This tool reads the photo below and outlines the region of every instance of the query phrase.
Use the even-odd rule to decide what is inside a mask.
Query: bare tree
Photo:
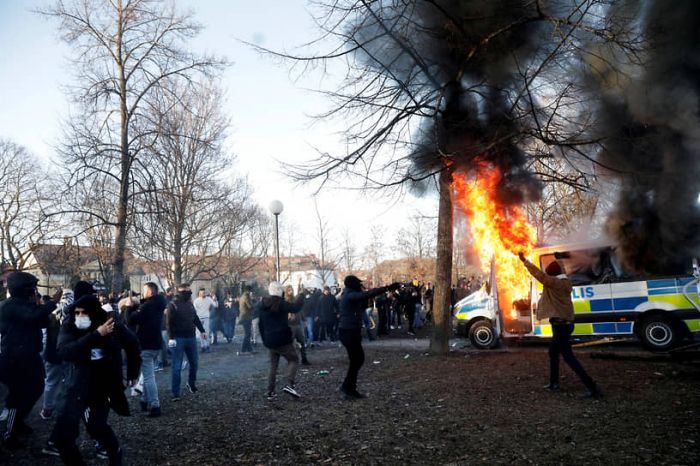
[[[366,268],[372,269],[372,280],[375,286],[378,285],[379,276],[377,270],[385,255],[384,248],[385,247],[384,240],[385,231],[380,225],[372,225],[370,232],[370,243],[365,247],[364,254],[365,260],[367,261]]]
[[[400,228],[396,235],[396,243],[402,251],[405,257],[413,257],[421,259],[434,255],[435,247],[435,235],[436,229],[434,223],[434,218],[425,217],[418,212],[414,212],[410,217],[408,226]]]
[[[286,251],[286,256],[291,257],[294,255],[295,249],[299,247],[298,241],[299,239],[300,228],[298,223],[293,218],[288,218],[280,225],[280,248],[282,251]]]
[[[30,253],[43,241],[47,239],[52,232],[56,232],[57,228],[45,214],[50,205],[52,196],[50,180],[40,167],[39,162],[25,148],[0,137],[0,269],[23,270]]]
[[[360,265],[359,254],[352,234],[349,229],[344,229],[342,233],[342,258],[339,264],[339,267],[344,275],[353,274],[356,272]]]
[[[260,207],[250,209],[247,213],[248,228],[233,237],[225,249],[219,266],[220,276],[229,289],[238,293],[242,293],[241,280],[246,273],[254,269],[267,257],[268,249],[272,236],[272,229],[269,217]]]
[[[577,181],[579,188],[567,183],[555,182],[548,183],[543,187],[542,196],[539,201],[527,204],[524,208],[529,221],[537,229],[537,242],[542,243],[554,238],[564,239],[579,235],[583,237],[594,237],[599,236],[603,226],[600,220],[605,217],[599,214],[611,209],[613,196],[618,191],[614,187],[597,177],[589,176],[585,177],[578,173],[579,177]],[[550,172],[563,173],[570,169],[567,163],[560,159],[538,159],[532,167],[539,172],[551,176]],[[577,174],[571,173],[572,178]]]
[[[226,63],[222,60],[207,56],[199,57],[186,50],[186,42],[198,34],[202,27],[192,20],[192,13],[179,13],[173,3],[156,0],[74,0],[69,2],[59,1],[52,7],[38,12],[60,23],[61,38],[74,50],[73,66],[76,74],[76,83],[71,90],[76,106],[65,127],[61,153],[69,175],[67,183],[69,191],[79,184],[99,180],[110,190],[102,193],[113,197],[115,208],[106,219],[74,201],[68,210],[93,215],[114,228],[114,281],[111,289],[118,289],[122,286],[128,232],[134,218],[132,209],[136,197],[149,189],[148,166],[142,163],[142,155],[155,141],[157,133],[146,110],[154,93],[169,93],[170,80],[179,76],[184,84],[180,91],[187,92],[193,75],[214,73]]]
[[[151,114],[158,136],[149,150],[148,162],[150,185],[141,195],[139,209],[143,213],[136,218],[139,246],[134,252],[145,258],[157,258],[171,283],[175,284],[193,280],[204,274],[216,275],[226,252],[231,252],[232,241],[242,247],[242,239],[252,227],[259,212],[252,200],[252,190],[245,177],[224,176],[224,171],[232,167],[233,159],[225,154],[223,147],[229,120],[221,112],[221,93],[212,82],[201,83],[196,92],[185,92],[180,86],[191,84],[179,79],[169,83],[168,92],[160,94],[156,105],[151,107]]]
[[[316,215],[316,237],[318,248],[319,260],[316,266],[319,277],[324,284],[327,283],[332,276],[340,260],[335,248],[331,247],[331,230],[327,219],[320,212],[316,199],[314,199],[314,203]]]

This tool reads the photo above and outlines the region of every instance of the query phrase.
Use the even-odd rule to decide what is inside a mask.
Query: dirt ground
[[[623,359],[591,358],[618,349],[610,346],[576,349],[582,363],[604,390],[603,399],[579,400],[584,387],[567,366],[562,369],[561,392],[553,394],[541,389],[547,381],[548,365],[546,344],[487,351],[472,350],[464,340],[456,340],[448,357],[428,357],[427,329],[417,339],[398,334],[365,345],[366,362],[360,373],[359,389],[370,396],[367,400],[345,401],[337,390],[347,366],[345,350],[331,344],[308,350],[312,366],[302,366],[296,384],[303,397],[297,401],[280,392],[285,380],[278,375],[278,399],[269,402],[265,397],[268,354],[262,347],[254,356],[236,357],[241,342],[219,344],[200,358],[199,393],[192,396],[184,390],[187,368],[183,374],[183,400],[174,404],[170,398],[170,369],[157,373],[164,416],[152,420],[139,415],[138,398],[130,397],[132,417],[109,416],[112,425],[125,449],[127,464],[146,465],[410,465],[700,465],[700,368],[699,364],[634,360],[649,354],[633,345],[622,350]],[[40,453],[54,423],[38,417],[39,402],[27,422],[37,431],[27,439],[28,449],[15,452],[0,451],[0,465],[62,465],[59,459]],[[81,427],[80,447],[88,464],[108,464],[95,456],[93,445]]]

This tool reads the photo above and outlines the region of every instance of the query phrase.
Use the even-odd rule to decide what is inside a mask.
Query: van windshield
[[[612,283],[633,280],[637,278],[635,274],[625,268],[615,256],[614,251],[611,247],[562,252],[562,259],[569,279],[574,286],[603,283]],[[553,253],[540,256],[540,265],[543,271],[551,262],[555,261]]]

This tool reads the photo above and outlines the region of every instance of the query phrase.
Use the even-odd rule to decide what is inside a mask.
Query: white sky
[[[342,147],[334,133],[341,127],[315,124],[306,116],[322,112],[328,105],[323,96],[304,89],[319,89],[319,74],[302,82],[292,82],[287,69],[242,45],[237,39],[254,42],[267,48],[290,51],[316,37],[317,32],[303,0],[177,0],[178,7],[195,9],[195,19],[205,25],[205,31],[191,44],[194,50],[224,56],[234,64],[226,72],[221,83],[228,96],[225,108],[232,121],[232,131],[228,142],[232,151],[238,158],[238,171],[249,174],[249,181],[255,188],[257,201],[266,208],[273,199],[280,199],[285,207],[280,223],[292,217],[301,228],[297,237],[305,242],[294,253],[315,252],[314,231],[316,220],[310,189],[296,187],[276,172],[275,159],[300,162],[314,157],[314,146],[329,151]],[[0,104],[0,135],[28,148],[35,154],[47,160],[54,158],[51,146],[59,136],[59,119],[66,116],[68,106],[59,86],[72,82],[67,60],[70,50],[57,39],[56,22],[46,20],[29,10],[53,3],[45,0],[0,0]],[[346,191],[322,191],[317,200],[323,214],[328,218],[332,234],[338,238],[345,227],[353,232],[358,247],[364,247],[369,240],[370,226],[378,224],[386,225],[386,243],[393,241],[396,229],[409,226],[407,216],[419,208],[424,215],[437,211],[437,201],[408,198],[403,203],[406,207],[396,207]]]

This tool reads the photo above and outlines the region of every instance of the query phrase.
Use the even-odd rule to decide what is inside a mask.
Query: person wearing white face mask
[[[117,323],[103,311],[96,295],[86,295],[77,300],[70,308],[70,316],[61,327],[57,345],[58,355],[73,366],[69,378],[66,382],[66,402],[59,416],[47,447],[57,450],[65,464],[84,464],[76,442],[79,435],[79,425],[81,417],[91,437],[98,441],[107,451],[111,465],[118,465],[123,463],[123,452],[113,431],[107,423],[109,410],[113,409],[117,414],[126,416],[130,414],[122,380],[122,349],[127,354],[127,386],[134,386],[140,371],[141,359],[138,339],[135,334],[122,324]]]

